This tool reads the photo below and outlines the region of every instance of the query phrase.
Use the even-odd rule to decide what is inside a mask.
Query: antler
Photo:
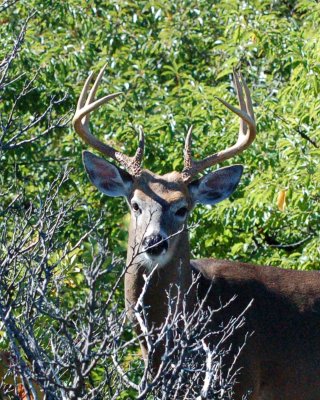
[[[184,168],[182,172],[183,177],[186,182],[191,181],[194,176],[205,169],[211,166],[230,158],[246,149],[254,140],[256,136],[256,127],[252,103],[250,93],[247,85],[241,75],[234,72],[234,80],[240,107],[239,109],[231,105],[218,97],[216,98],[233,112],[237,114],[241,118],[238,139],[235,145],[209,156],[202,160],[198,161],[193,160],[191,154],[191,136],[193,127],[191,126],[188,131],[185,143],[184,158]],[[243,88],[245,95],[244,99]]]
[[[79,98],[75,114],[73,118],[73,125],[75,130],[84,141],[100,152],[118,162],[133,176],[140,176],[142,169],[141,165],[144,151],[144,134],[142,129],[140,127],[139,138],[139,142],[138,147],[134,156],[130,157],[116,150],[112,147],[102,142],[92,135],[89,125],[90,116],[90,112],[96,110],[102,105],[123,93],[121,92],[111,94],[94,101],[95,95],[103,75],[106,65],[100,70],[100,71],[90,91],[89,90],[89,86],[92,80],[92,74],[91,72],[85,83]]]

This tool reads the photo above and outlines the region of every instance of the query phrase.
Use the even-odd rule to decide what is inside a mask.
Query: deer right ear
[[[128,197],[132,186],[132,179],[130,175],[124,171],[119,169],[115,166],[107,161],[95,155],[88,151],[83,151],[83,162],[87,173],[91,182],[103,193],[111,197],[120,197],[118,196]]]
[[[200,179],[192,182],[189,186],[190,193],[194,203],[199,203],[207,205],[212,205],[220,202],[230,196],[235,190],[240,180],[244,168],[240,165],[234,165],[219,169],[206,175]]]

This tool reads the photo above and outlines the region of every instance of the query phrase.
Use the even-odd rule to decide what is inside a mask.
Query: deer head
[[[141,167],[144,149],[144,134],[141,128],[138,148],[134,156],[130,157],[101,142],[91,134],[89,127],[90,112],[118,96],[121,92],[109,95],[94,101],[95,94],[102,77],[105,67],[103,67],[91,89],[89,89],[92,78],[92,73],[88,78],[81,93],[73,121],[76,131],[84,141],[100,152],[118,162],[123,168],[118,167],[99,157],[87,151],[83,152],[83,161],[90,180],[102,193],[112,197],[125,196],[131,212],[131,218],[128,253],[136,252],[137,262],[149,268],[155,265],[164,266],[171,263],[173,258],[186,253],[189,257],[188,241],[186,229],[188,215],[197,203],[212,205],[218,203],[231,195],[239,183],[243,169],[241,165],[236,165],[219,169],[214,172],[210,172],[197,180],[197,175],[205,169],[232,157],[241,152],[251,144],[256,134],[256,129],[252,105],[249,90],[241,75],[234,73],[234,80],[240,105],[239,109],[218,98],[223,104],[241,118],[239,134],[237,143],[229,148],[211,155],[199,161],[191,159],[191,144],[192,126],[188,131],[185,142],[184,165],[182,172],[172,172],[161,176]]]

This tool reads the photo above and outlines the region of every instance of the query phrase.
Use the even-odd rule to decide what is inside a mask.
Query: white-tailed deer
[[[305,272],[212,259],[190,260],[188,232],[185,228],[189,213],[197,203],[212,205],[230,196],[237,186],[242,174],[242,166],[238,165],[222,168],[196,179],[196,175],[205,169],[232,157],[241,152],[252,143],[256,135],[256,128],[252,104],[248,87],[240,75],[233,74],[240,106],[240,110],[220,99],[219,100],[228,108],[240,117],[240,129],[237,143],[229,148],[198,161],[191,158],[191,127],[187,135],[184,156],[184,168],[182,172],[173,172],[160,176],[141,167],[144,148],[144,137],[141,129],[138,148],[134,156],[130,157],[101,142],[90,133],[89,118],[91,112],[121,93],[115,93],[95,101],[95,95],[104,71],[103,67],[90,91],[92,73],[88,78],[81,93],[73,123],[76,131],[86,143],[121,164],[125,171],[86,151],[83,154],[84,165],[91,181],[101,192],[113,197],[122,196],[126,198],[131,212],[127,259],[130,264],[125,276],[125,294],[128,311],[136,304],[144,284],[143,275],[149,273],[156,264],[158,269],[154,280],[150,282],[143,301],[148,309],[147,317],[153,326],[161,326],[165,320],[167,309],[167,290],[176,284],[184,294],[190,287],[193,273],[201,274],[197,289],[200,299],[210,287],[205,306],[213,308],[236,295],[236,301],[225,310],[221,318],[239,315],[253,298],[253,304],[247,312],[245,329],[252,333],[238,360],[238,365],[241,369],[235,391],[234,399],[238,400],[250,390],[250,400],[320,400],[320,272]],[[191,293],[188,299],[190,309],[197,307],[196,296]],[[231,337],[234,343],[239,344],[243,342],[243,331]],[[143,251],[133,254],[138,242]],[[141,342],[142,352],[146,352],[145,343]],[[213,330],[218,321],[210,321]],[[159,354],[154,367],[161,361]]]

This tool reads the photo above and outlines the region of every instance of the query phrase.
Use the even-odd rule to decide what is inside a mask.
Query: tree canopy
[[[3,229],[0,239],[0,260],[7,257],[15,236],[17,219],[29,212],[30,216],[25,229],[32,229],[22,251],[54,233],[55,244],[47,255],[53,264],[60,259],[58,268],[66,273],[65,282],[68,300],[72,305],[83,292],[81,271],[92,255],[92,244],[98,247],[98,241],[86,239],[86,234],[97,220],[96,228],[100,235],[108,239],[110,253],[121,258],[125,256],[128,221],[128,211],[123,200],[105,198],[88,181],[81,160],[81,150],[88,148],[76,135],[70,122],[81,88],[90,71],[97,73],[103,65],[108,64],[98,95],[121,91],[123,95],[94,112],[91,118],[91,127],[95,135],[132,155],[137,145],[139,126],[143,126],[146,136],[146,153],[143,166],[159,174],[182,169],[184,140],[189,126],[194,125],[193,153],[195,158],[200,158],[229,146],[236,141],[239,119],[215,99],[219,97],[236,105],[236,96],[232,81],[233,69],[241,71],[251,91],[258,130],[257,138],[249,150],[222,164],[242,163],[246,168],[241,182],[233,197],[214,207],[197,207],[192,214],[191,246],[193,257],[213,257],[304,270],[319,269],[320,175],[319,163],[320,101],[320,3],[314,0],[281,1],[199,0],[120,0],[99,1],[75,0],[63,1],[7,0],[0,4],[0,204],[0,217]],[[54,226],[36,225],[42,210],[47,209],[46,220],[59,210],[60,203],[69,204],[67,219],[53,232]],[[70,170],[68,179],[62,179],[57,195],[46,209],[45,197],[54,190],[57,180],[66,169]],[[71,251],[63,257],[61,244]],[[83,237],[84,241],[77,247],[78,240]],[[8,339],[3,331],[3,344]],[[117,296],[122,299],[121,289]]]

